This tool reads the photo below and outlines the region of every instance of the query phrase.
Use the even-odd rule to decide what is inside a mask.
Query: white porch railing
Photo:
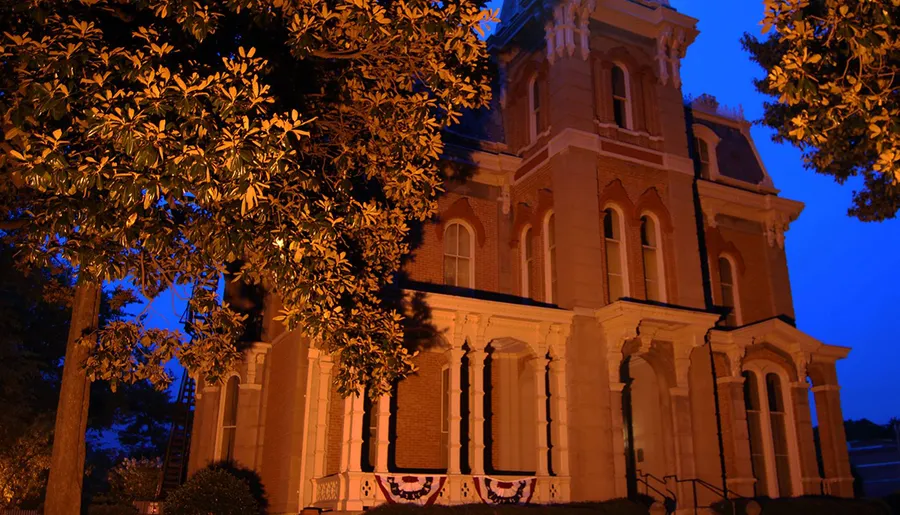
[[[313,497],[313,507],[334,510],[358,510],[382,504],[386,501],[376,482],[375,473],[357,472],[346,472],[318,478],[312,479]],[[482,502],[475,488],[473,475],[446,475],[447,479],[438,496],[436,503],[443,505],[470,504]],[[535,490],[530,502],[536,504],[564,503],[569,501],[569,478],[558,476],[542,476],[537,478]],[[524,476],[491,475],[490,477],[512,481],[528,477]]]

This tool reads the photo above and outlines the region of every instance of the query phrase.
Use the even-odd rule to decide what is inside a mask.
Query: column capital
[[[609,385],[610,391],[613,392],[621,393],[623,391],[625,387],[625,383],[617,382],[610,382]]]
[[[685,386],[678,386],[669,388],[670,396],[678,396],[685,397],[689,396],[689,388]]]
[[[814,393],[825,392],[840,392],[840,386],[833,384],[827,384],[825,385],[816,385],[811,388]]]

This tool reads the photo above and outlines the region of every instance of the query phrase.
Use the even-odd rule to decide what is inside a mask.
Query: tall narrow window
[[[473,288],[473,239],[470,230],[459,222],[453,222],[448,225],[444,234],[444,281],[445,285]]]
[[[545,238],[545,262],[547,290],[546,301],[550,303],[558,302],[557,273],[556,241],[555,226],[555,214],[551,213],[546,218],[544,230]]]
[[[522,236],[522,297],[533,297],[531,290],[535,283],[534,251],[533,244],[533,232],[530,226],[523,231]]]
[[[447,467],[448,463],[449,447],[450,411],[450,368],[443,368],[441,376],[441,390],[442,400],[441,423],[441,443],[443,467]]]
[[[220,460],[230,461],[234,459],[236,429],[238,406],[238,396],[239,378],[234,376],[227,381],[222,405],[221,441],[220,454]]]
[[[765,452],[762,429],[762,416],[757,375],[749,371],[744,371],[744,395],[750,444],[751,458],[751,463],[754,475],[757,480],[754,493],[758,496],[769,496]]]
[[[785,496],[791,495],[790,461],[788,447],[784,400],[780,377],[774,373],[767,373],[766,378],[766,389],[768,401],[768,410],[771,429],[774,460],[778,491],[776,495]]]
[[[660,302],[665,302],[663,265],[659,248],[660,242],[660,236],[658,230],[658,225],[652,217],[646,215],[641,217],[641,241],[646,294],[648,300]]]
[[[529,90],[530,114],[530,134],[532,142],[536,141],[538,135],[541,131],[542,125],[542,116],[540,92],[540,84],[537,77],[533,77]]]
[[[628,89],[628,79],[626,73],[622,67],[614,65],[611,71],[613,104],[613,108],[615,121],[618,126],[627,129],[631,129],[630,110],[630,101]]]
[[[730,308],[726,320],[727,325],[731,327],[735,327],[739,325],[739,308],[737,300],[737,286],[735,280],[735,272],[732,261],[725,257],[720,257],[718,261],[721,299],[722,307]]]
[[[710,165],[711,161],[708,143],[704,139],[697,137],[694,138],[697,157],[700,163],[701,175],[704,177],[710,177]]]
[[[625,266],[623,232],[621,225],[621,218],[615,209],[609,208],[605,210],[604,227],[607,273],[607,285],[610,303],[626,295]]]

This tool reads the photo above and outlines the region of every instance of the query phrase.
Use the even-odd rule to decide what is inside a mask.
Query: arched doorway
[[[673,470],[674,456],[670,402],[667,379],[653,366],[653,359],[644,354],[626,357],[621,367],[621,380],[625,387],[623,391],[623,412],[628,496],[645,495],[661,500],[674,500],[674,494],[668,482]]]

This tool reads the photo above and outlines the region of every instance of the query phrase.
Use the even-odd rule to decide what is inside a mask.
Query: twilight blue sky
[[[801,154],[792,147],[771,142],[769,129],[756,126],[751,131],[769,173],[782,196],[804,202],[806,207],[799,220],[793,223],[787,237],[787,249],[797,322],[800,329],[826,343],[852,347],[851,355],[838,366],[845,418],[867,418],[884,423],[892,416],[900,416],[900,343],[894,328],[900,297],[895,266],[900,245],[900,220],[881,223],[862,223],[845,215],[854,185],[839,186],[829,177],[817,175],[802,168]],[[749,120],[761,118],[763,97],[755,91],[751,81],[762,74],[761,68],[750,62],[738,41],[744,32],[758,33],[763,11],[763,0],[671,0],[672,5],[681,12],[699,18],[700,35],[690,48],[683,63],[683,92],[695,96],[704,93],[712,94],[725,106],[742,106]],[[178,328],[178,315],[183,309],[183,302],[165,294],[151,306],[149,324]],[[499,9],[502,0],[491,0],[490,7]]]
[[[853,184],[839,186],[831,177],[804,170],[800,152],[791,146],[772,143],[770,129],[755,126],[752,134],[765,165],[781,195],[805,203],[804,211],[788,232],[786,245],[798,328],[826,343],[852,347],[849,357],[838,365],[845,418],[866,418],[883,423],[893,416],[900,416],[900,368],[900,347],[895,324],[900,296],[896,271],[892,267],[900,247],[900,220],[881,223],[862,223],[845,215],[853,190]],[[763,74],[762,69],[750,61],[738,41],[744,31],[759,34],[763,8],[762,0],[672,0],[673,7],[686,14],[699,18],[700,35],[689,50],[683,64],[684,92],[696,96],[704,92],[714,95],[723,105],[743,105],[747,118],[753,120],[761,119],[764,97],[756,92],[751,81]]]

